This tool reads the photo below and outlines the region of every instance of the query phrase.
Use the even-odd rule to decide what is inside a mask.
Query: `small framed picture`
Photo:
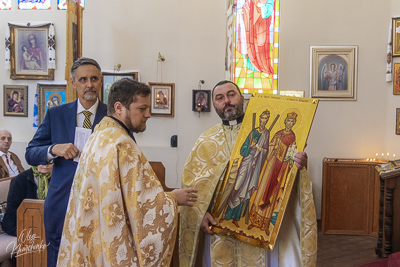
[[[120,72],[116,73],[108,72],[102,72],[103,78],[103,84],[102,91],[100,95],[100,99],[103,103],[107,104],[108,97],[109,91],[111,86],[114,82],[123,78],[130,78],[134,80],[138,81],[138,72]]]
[[[153,116],[174,117],[174,91],[175,83],[156,83],[150,82],[149,85],[151,89],[151,115]]]
[[[193,90],[193,95],[192,100],[193,98],[192,105],[192,111],[199,112],[210,112],[210,107],[211,103],[210,98],[211,100],[211,90]]]
[[[66,84],[51,84],[37,83],[38,101],[38,125],[40,125],[45,116],[47,110],[55,106],[58,106],[66,103]]]
[[[394,57],[399,56],[400,56],[400,17],[395,17],[397,18],[392,18],[392,54]]]
[[[310,65],[311,73],[310,77],[311,93],[311,97],[320,99],[321,100],[356,100],[357,74],[357,56],[358,46],[310,46]]]
[[[394,70],[393,89],[393,94],[396,95],[400,95],[400,63],[395,63],[394,66]]]
[[[396,135],[400,135],[400,108],[396,108]]]
[[[3,85],[4,90],[3,103],[4,111],[3,116],[11,116],[28,117],[28,86],[24,85]]]
[[[15,79],[49,80],[54,80],[54,69],[49,67],[49,62],[52,61],[54,62],[54,58],[49,56],[49,51],[54,51],[55,45],[55,40],[53,36],[49,34],[50,23],[39,26],[33,26],[28,23],[27,26],[20,26],[9,23],[10,36],[9,40],[6,40],[6,46],[10,51],[10,78]]]

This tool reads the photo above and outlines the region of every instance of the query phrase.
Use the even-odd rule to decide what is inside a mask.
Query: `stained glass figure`
[[[236,5],[233,5],[234,17],[233,42],[231,46],[228,45],[227,49],[232,49],[232,61],[231,77],[234,81],[244,93],[276,93],[278,88],[279,25],[280,11],[280,0],[269,0],[265,1],[257,0],[236,0]]]
[[[58,5],[57,5],[59,10],[66,10],[67,6],[66,0],[58,0]],[[79,0],[80,4],[82,7],[83,9],[85,5],[85,0]],[[75,1],[76,3],[76,0]]]
[[[46,10],[51,9],[51,0],[18,0],[18,8],[24,10]]]
[[[0,10],[10,10],[11,8],[11,0],[4,0],[0,1]]]

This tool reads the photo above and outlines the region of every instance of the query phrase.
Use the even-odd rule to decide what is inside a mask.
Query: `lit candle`
[[[393,160],[395,160],[395,154],[393,154]]]
[[[376,159],[378,159],[378,153],[376,153]]]
[[[387,153],[387,161],[389,161],[389,153]]]
[[[384,160],[384,153],[382,153],[382,160]]]

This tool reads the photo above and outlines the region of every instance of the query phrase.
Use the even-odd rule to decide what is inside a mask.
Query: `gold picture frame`
[[[400,17],[394,17],[396,18],[392,18],[392,53],[393,57],[395,57],[400,56]]]
[[[400,63],[394,63],[393,72],[393,94],[396,95],[400,95]]]
[[[358,46],[310,46],[310,72],[311,98],[318,98],[321,100],[356,100],[357,82],[357,64]]]
[[[4,85],[3,88],[4,89],[3,102],[4,111],[3,116],[7,116],[28,117],[28,85]]]
[[[396,124],[395,128],[396,127],[395,131],[396,135],[400,135],[400,108],[396,108]]]
[[[48,109],[57,106],[67,103],[66,88],[66,84],[53,84],[37,83],[38,101],[38,127],[43,120]]]
[[[74,89],[70,80],[70,70],[73,64],[78,58],[82,57],[82,43],[83,21],[83,9],[79,2],[72,0],[67,0],[66,3],[67,7],[66,14],[67,18],[66,41],[66,58],[65,79],[67,82],[67,102],[71,102],[75,100],[78,96],[76,90]]]
[[[268,250],[274,250],[278,234],[289,200],[297,171],[294,161],[294,156],[297,151],[303,151],[306,144],[307,139],[319,101],[318,99],[303,98],[300,102],[298,97],[259,94],[255,94],[250,100],[242,125],[234,146],[223,182],[218,189],[216,203],[212,212],[217,224],[213,225],[211,230],[220,235],[225,235]]]
[[[54,80],[54,69],[49,69],[49,46],[55,47],[55,39],[49,37],[49,30],[51,23],[49,23],[39,26],[33,26],[28,22],[25,27],[9,23],[10,39],[6,41],[6,47],[8,47],[10,51],[10,78],[15,80],[19,79],[32,80]]]
[[[151,116],[170,117],[174,117],[174,95],[175,83],[160,83],[148,82],[151,89]]]

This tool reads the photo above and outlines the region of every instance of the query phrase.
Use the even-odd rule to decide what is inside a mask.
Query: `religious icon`
[[[400,63],[395,63],[394,66],[394,70],[393,89],[393,94],[396,95],[400,95]]]
[[[356,100],[357,74],[357,62],[358,46],[310,46],[310,53],[311,77],[311,97],[316,98],[320,98],[320,100]]]
[[[400,108],[396,108],[396,135],[400,135]]]
[[[112,84],[117,81],[123,78],[130,78],[134,80],[138,81],[138,72],[122,71],[121,71],[117,73],[107,72],[102,72],[103,78],[103,86],[102,91],[100,96],[100,100],[107,105],[109,92]]]
[[[27,117],[28,115],[27,106],[28,98],[27,100],[28,94],[28,86],[10,85],[4,85],[4,104],[3,102],[4,110],[4,116],[20,116]]]
[[[29,79],[54,80],[54,68],[55,56],[51,54],[55,52],[55,42],[53,33],[54,25],[50,23],[43,25],[39,24],[38,26],[32,24],[26,27],[9,23],[10,34],[9,43],[11,68],[10,69],[10,79]]]
[[[151,116],[157,116],[174,117],[174,91],[175,83],[154,83],[150,82],[149,85],[151,89]]]
[[[47,84],[37,83],[38,101],[38,126],[44,118],[46,113],[49,109],[66,103],[66,84]]]
[[[192,111],[201,112],[209,112],[210,110],[210,99],[211,91],[209,90],[193,90],[193,96]]]
[[[282,96],[274,96],[262,94],[256,94],[250,101],[236,142],[232,152],[229,165],[222,185],[219,191],[213,214],[218,224],[211,229],[218,234],[228,235],[245,242],[271,250],[274,246],[297,171],[294,161],[295,153],[304,149],[307,138],[319,100],[304,98]]]

